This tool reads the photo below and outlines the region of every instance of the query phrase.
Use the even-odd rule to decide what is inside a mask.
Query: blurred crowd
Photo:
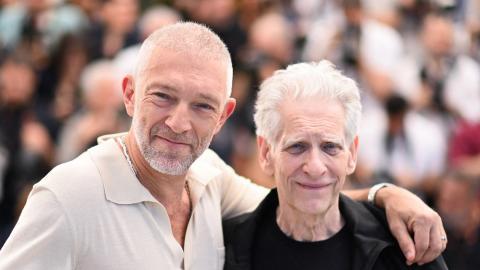
[[[263,185],[272,187],[272,180],[262,174],[257,164],[255,134],[252,116],[255,94],[262,80],[289,63],[328,59],[357,81],[362,91],[363,111],[358,165],[346,188],[366,187],[378,182],[391,182],[415,192],[441,214],[448,233],[449,243],[444,256],[451,269],[480,269],[480,0],[169,0],[2,0],[0,14],[0,247],[12,229],[32,186],[57,164],[70,160],[95,143],[98,135],[128,130],[130,120],[123,107],[121,92],[121,76],[133,72],[140,43],[155,29],[180,20],[191,20],[209,25],[225,42],[231,53],[234,64],[233,96],[237,99],[237,109],[220,133],[215,137],[211,147],[240,173]]]

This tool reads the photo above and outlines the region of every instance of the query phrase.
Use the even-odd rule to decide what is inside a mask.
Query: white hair
[[[142,37],[145,38],[151,34],[155,30],[166,25],[175,23],[181,20],[181,15],[175,10],[167,6],[163,5],[156,5],[148,8],[143,14],[139,20],[138,24]]]
[[[119,94],[121,89],[120,90],[121,82],[121,78],[119,73],[115,65],[109,60],[104,59],[100,60],[97,60],[89,64],[84,68],[80,77],[79,83],[81,90],[83,96],[85,96],[91,91],[95,90],[97,83],[107,78],[118,81]]]
[[[219,61],[224,62],[226,66],[227,78],[226,93],[228,98],[231,94],[232,88],[233,70],[231,58],[228,49],[222,40],[212,30],[205,26],[197,23],[189,22],[181,22],[163,27],[153,32],[143,43],[139,52],[137,65],[135,69],[136,78],[144,68],[146,63],[152,57],[161,57],[161,55],[155,56],[151,55],[156,47],[182,53],[193,53],[202,59]]]
[[[317,63],[302,63],[290,65],[285,69],[276,71],[273,76],[265,80],[260,87],[255,107],[254,119],[256,126],[256,132],[258,136],[262,136],[270,143],[275,143],[280,134],[282,122],[280,111],[280,107],[283,101],[288,100],[300,100],[308,98],[317,97],[338,100],[343,106],[345,113],[345,138],[348,145],[352,143],[357,132],[361,116],[361,111],[360,92],[355,82],[351,79],[345,76],[338,70],[334,66],[331,62],[324,60]]]

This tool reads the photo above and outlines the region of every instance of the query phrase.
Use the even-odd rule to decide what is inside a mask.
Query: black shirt
[[[407,266],[403,255],[394,238],[389,231],[384,211],[368,203],[355,202],[340,193],[339,207],[341,214],[345,221],[345,228],[328,240],[314,243],[299,243],[285,236],[276,225],[275,214],[279,204],[276,189],[273,189],[254,211],[228,220],[223,220],[223,228],[226,251],[225,256],[225,270],[280,269],[321,269],[328,270],[332,269],[367,270],[405,270],[409,269],[426,270],[448,270],[441,256],[432,262],[421,266],[415,265]]]
[[[350,270],[352,261],[352,235],[345,226],[337,233],[327,240],[312,242],[300,242],[288,237],[281,231],[276,222],[275,211],[273,211],[262,220],[255,234],[255,239],[252,251],[252,269],[258,270],[273,269],[277,270],[286,269],[314,269],[337,270]]]

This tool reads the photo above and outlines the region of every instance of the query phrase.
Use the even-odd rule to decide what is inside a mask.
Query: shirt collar
[[[115,140],[115,138],[126,135],[125,133],[116,134],[103,136],[98,139],[99,145],[90,149],[88,152],[96,165],[100,175],[104,188],[106,199],[114,203],[121,204],[134,204],[144,202],[158,202],[153,196],[138,180],[125,159],[121,150]],[[207,149],[191,166],[187,174],[187,178],[192,194],[196,198],[192,198],[196,201],[200,198],[207,184],[221,173],[210,161],[209,156],[214,155],[212,150]]]
[[[188,170],[187,175],[187,179],[190,181],[195,181],[204,186],[205,186],[213,179],[220,175],[221,171],[216,167],[212,163],[212,155],[215,155],[213,151],[209,149],[206,149],[203,154],[198,157]]]
[[[104,188],[106,199],[117,204],[132,204],[144,202],[145,201],[158,202],[143,185],[138,180],[129,166],[121,150],[113,138],[103,142],[99,145],[93,148],[88,151],[98,169]]]

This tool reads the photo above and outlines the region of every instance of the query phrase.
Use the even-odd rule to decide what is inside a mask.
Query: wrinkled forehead
[[[219,60],[206,58],[194,52],[177,52],[173,51],[159,50],[158,54],[155,51],[150,58],[137,70],[135,83],[137,88],[146,90],[152,85],[162,86],[179,90],[182,89],[186,91],[214,92],[220,94],[225,100],[228,84],[228,76],[226,70],[227,68],[225,63]]]
[[[313,96],[296,99],[292,99],[288,98],[281,102],[278,108],[278,112],[280,123],[278,134],[287,134],[291,136],[310,136],[330,138],[338,140],[345,141],[345,111],[341,103],[336,99],[328,97],[318,96]]]
[[[196,70],[198,75],[208,79],[215,80],[222,83],[222,89],[229,95],[231,90],[232,76],[232,70],[231,63],[228,59],[220,57],[216,54],[211,54],[196,50],[194,47],[188,50],[182,49],[173,49],[160,46],[157,46],[153,48],[149,48],[139,55],[138,65],[135,70],[136,83],[141,83],[146,79],[145,76],[151,76],[150,71],[157,69],[170,70],[176,69],[180,71],[185,70]]]

